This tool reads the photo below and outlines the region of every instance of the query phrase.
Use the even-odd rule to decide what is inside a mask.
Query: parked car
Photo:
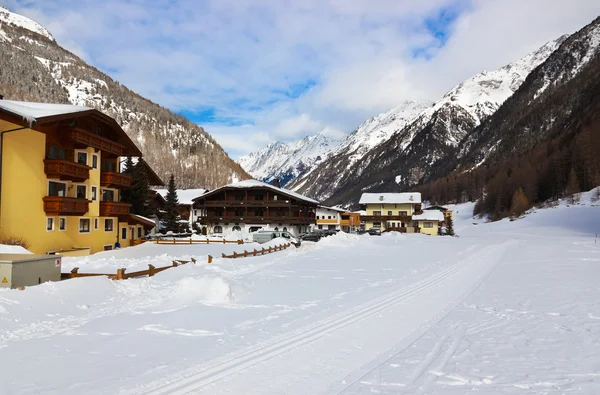
[[[273,239],[280,237],[290,240],[288,241],[298,247],[301,245],[301,241],[297,239],[293,236],[287,232],[267,230],[261,230],[253,233],[253,241],[259,243],[265,243]]]
[[[316,232],[311,232],[303,235],[302,238],[303,242],[304,241],[318,242],[323,236],[324,235],[320,232],[318,232],[314,231]]]
[[[337,234],[337,231],[335,230],[331,230],[327,229],[329,230],[324,230],[323,232],[324,236],[329,236]]]
[[[381,229],[377,228],[372,228],[368,230],[367,233],[372,236],[374,235],[381,236]]]

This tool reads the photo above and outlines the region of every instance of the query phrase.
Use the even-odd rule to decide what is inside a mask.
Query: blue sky
[[[600,13],[600,2],[588,0],[569,2],[562,0],[244,0],[103,0],[0,0],[0,4],[34,19],[49,29],[59,43],[134,91],[199,123],[235,158],[261,147],[274,140],[293,140],[321,132],[339,136],[349,133],[369,117],[388,110],[404,100],[434,100],[465,78],[486,69],[494,69],[519,58],[562,34],[576,31]]]

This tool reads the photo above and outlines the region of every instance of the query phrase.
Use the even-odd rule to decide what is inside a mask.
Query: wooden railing
[[[264,207],[290,207],[290,201],[280,200],[215,200],[213,201],[204,201],[203,203],[199,203],[197,207]]]
[[[125,155],[125,146],[121,144],[106,138],[77,127],[65,130],[66,136],[64,137],[76,143],[95,148],[105,152],[121,156]]]
[[[44,159],[44,171],[48,178],[64,180],[83,181],[88,179],[91,167],[70,161],[58,159]]]
[[[361,221],[374,222],[399,221],[404,222],[409,222],[412,220],[412,216],[396,215],[376,215],[378,216],[373,215],[369,216],[365,216],[361,216]]]
[[[100,177],[100,185],[104,187],[117,188],[129,188],[131,184],[131,177],[120,173],[112,172],[108,172],[102,171]]]
[[[111,217],[127,215],[130,213],[130,209],[131,205],[126,203],[115,202],[109,201],[100,201],[100,216],[107,217]]]
[[[232,259],[245,257],[249,257],[273,253],[274,252],[285,250],[291,246],[291,242],[286,244],[278,245],[274,247],[263,248],[260,250],[255,249],[252,251],[243,250],[245,251],[242,253],[233,252],[231,255],[227,255],[224,253],[222,253],[222,258],[232,258]]]
[[[75,215],[84,215],[89,210],[89,201],[85,199],[81,199],[68,197],[52,196],[43,197],[44,209],[46,215],[53,216],[66,215],[64,216]]]
[[[205,216],[203,217],[199,217],[197,221],[202,224],[215,223],[223,222],[224,223],[231,223],[229,222],[238,223],[267,224],[272,223],[301,224],[311,224],[315,223],[315,217],[277,216]]]
[[[389,232],[394,231],[402,233],[420,233],[420,228],[418,227],[388,227],[390,228],[386,228],[385,232]]]
[[[205,239],[207,240],[193,239],[177,239],[173,238],[172,240],[166,239],[156,239],[155,242],[157,244],[167,244],[171,245],[184,244],[208,244],[212,243],[221,244],[237,244],[241,245],[245,242],[242,240],[224,240],[226,239],[218,240],[213,240]]]

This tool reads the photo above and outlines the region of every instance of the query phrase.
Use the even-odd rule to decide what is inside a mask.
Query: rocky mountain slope
[[[368,190],[406,190],[430,176],[431,166],[449,155],[467,135],[498,109],[521,85],[529,73],[549,57],[567,37],[550,42],[534,52],[497,70],[478,74],[458,85],[447,93],[437,102],[415,115],[413,119],[402,128],[372,148],[358,161],[354,161],[347,155],[333,156],[306,176],[292,184],[299,192],[325,200],[330,204],[355,204],[362,192]],[[333,170],[336,174],[335,183],[323,182],[324,175],[329,173]]]
[[[142,97],[61,47],[46,29],[30,19],[11,12],[0,6],[0,93],[7,99],[77,104],[95,108],[113,117],[139,146],[144,153],[146,160],[165,181],[174,172],[180,188],[200,187],[213,188],[236,180],[251,178],[238,164],[233,161],[204,129],[182,117]]]

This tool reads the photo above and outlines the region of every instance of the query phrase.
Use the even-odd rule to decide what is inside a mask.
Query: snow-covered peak
[[[14,13],[10,11],[4,7],[0,5],[0,30],[2,30],[2,25],[4,23],[20,27],[41,35],[53,41],[55,41],[53,37],[50,32],[38,23],[29,18],[19,14]]]
[[[291,179],[296,177],[304,173],[327,158],[329,153],[339,142],[338,138],[333,137],[325,130],[313,136],[307,136],[300,140],[287,143],[279,141],[271,143],[264,148],[240,158],[238,162],[249,174],[258,179],[270,181],[275,178],[280,179],[281,184],[284,185]]]

